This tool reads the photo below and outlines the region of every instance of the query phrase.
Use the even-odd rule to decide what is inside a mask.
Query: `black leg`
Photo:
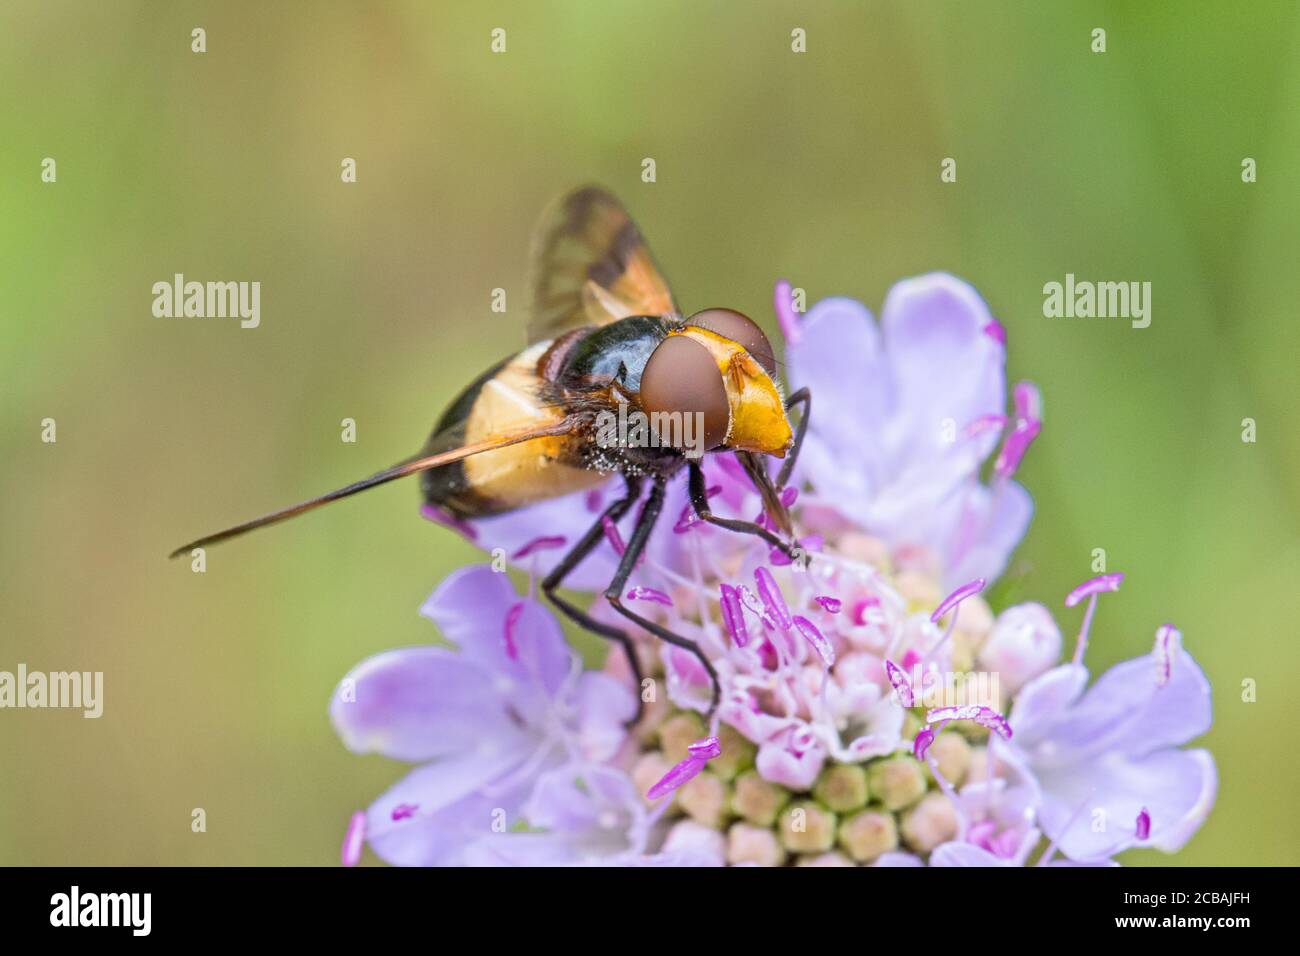
[[[625,653],[633,676],[637,710],[631,723],[638,721],[643,714],[642,687],[642,672],[632,639],[625,631],[594,619],[585,611],[577,607],[556,593],[565,578],[596,546],[604,536],[604,520],[618,521],[640,496],[641,481],[639,477],[626,476],[627,494],[609,505],[601,516],[578,542],[541,582],[541,588],[548,598],[563,614],[580,627],[619,644]]]
[[[692,653],[702,665],[711,680],[712,694],[708,715],[712,715],[720,700],[720,684],[713,665],[695,642],[681,636],[625,607],[622,602],[623,589],[646,545],[662,509],[665,492],[665,478],[658,477],[655,482],[614,577],[604,595],[616,611],[662,640]]]
[[[689,494],[694,509],[698,517],[705,522],[736,532],[757,535],[770,545],[778,549],[793,561],[801,558],[796,546],[782,540],[774,533],[755,522],[720,517],[713,514],[709,505],[705,478],[701,467],[692,461],[689,466]]]
[[[802,404],[802,411],[799,423],[796,429],[795,438],[790,452],[780,470],[775,484],[779,490],[784,488],[795,466],[808,427],[811,407],[811,394],[806,386],[789,395],[785,404],[787,410],[798,404]]]

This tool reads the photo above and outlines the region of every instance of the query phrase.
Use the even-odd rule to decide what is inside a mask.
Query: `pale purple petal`
[[[520,819],[522,802],[533,778],[511,784],[509,775],[528,758],[528,749],[487,755],[474,753],[442,760],[416,768],[373,803],[366,813],[366,840],[373,851],[388,864],[402,866],[441,866],[461,864],[466,847],[491,834],[503,812],[508,825]],[[401,806],[418,806],[417,813],[394,820],[394,811]],[[483,790],[500,782],[503,788],[486,795]]]
[[[869,310],[852,299],[834,298],[818,301],[803,318],[800,341],[786,347],[787,374],[792,388],[811,387],[818,407],[812,418],[800,459],[801,471],[813,477],[818,492],[837,502],[865,501],[882,485],[886,472],[881,453],[888,437],[884,427],[895,411],[891,376],[880,345],[876,323]]]
[[[929,859],[929,865],[933,867],[1006,867],[1015,865],[1014,861],[996,855],[971,843],[954,841],[942,844],[933,850]]]
[[[1056,761],[1087,759],[1109,751],[1139,755],[1186,743],[1208,731],[1212,722],[1212,697],[1209,682],[1190,654],[1183,652],[1173,662],[1170,679],[1164,686],[1157,685],[1148,655],[1117,664],[1100,677],[1067,712],[1059,715],[1049,729]]]
[[[539,551],[559,549],[565,547],[567,539],[561,535],[548,535],[535,538],[525,544],[509,556],[512,561],[517,561]]]
[[[622,479],[612,478],[595,488],[570,494],[496,516],[474,519],[472,525],[477,535],[476,544],[487,551],[499,548],[507,555],[512,555],[536,539],[563,533],[574,540],[589,528],[603,509],[626,493]],[[617,559],[607,543],[603,542],[565,578],[565,586],[577,590],[597,591],[607,586],[617,565]],[[567,552],[561,549],[538,550],[519,562],[522,569],[540,576],[549,573]],[[634,516],[628,513],[620,524],[629,530]]]
[[[366,659],[352,669],[336,691],[330,705],[330,717],[345,746],[357,753],[376,752],[396,759],[417,761],[469,751],[481,741],[508,748],[523,740],[523,734],[506,708],[501,676],[453,650],[430,647],[415,647],[385,652]]]
[[[532,685],[535,692],[555,693],[571,668],[573,654],[558,623],[548,609],[534,600],[525,600],[523,610],[514,612],[515,619],[510,629],[515,656],[505,638],[507,619],[520,600],[507,574],[493,572],[486,564],[460,568],[447,577],[421,608],[421,613],[433,621],[445,637],[456,645],[467,659],[481,663],[491,673],[515,678],[524,695]],[[542,681],[541,687],[535,686],[538,676]]]
[[[635,716],[636,704],[634,690],[627,682],[598,671],[586,671],[579,678],[577,688],[577,703],[578,723],[576,740],[584,759],[592,761],[605,761],[613,758],[626,737],[626,724]]]
[[[994,582],[1003,573],[1013,552],[1025,535],[1033,515],[1033,500],[1023,486],[1011,481],[1002,482],[992,489],[971,479],[961,486],[951,501],[942,506],[938,516],[942,523],[935,531],[932,541],[944,560],[944,586],[979,578]]]
[[[1062,853],[1074,860],[1102,860],[1139,843],[1133,823],[1145,808],[1152,823],[1146,843],[1168,852],[1179,850],[1204,821],[1214,803],[1218,783],[1213,759],[1207,751],[1166,749],[1133,759],[1112,752],[1093,761],[1038,772],[1044,795],[1040,818],[1043,831],[1057,842]],[[1104,829],[1093,828],[1093,819],[1104,821]],[[1074,816],[1081,805],[1085,808],[1082,816]]]
[[[1171,624],[1167,623],[1157,629],[1153,651],[1153,655],[1156,662],[1156,682],[1158,687],[1164,687],[1171,679],[1174,662],[1181,650],[1182,634],[1178,629]]]
[[[945,273],[932,273],[896,283],[888,292],[882,313],[885,346],[892,371],[898,407],[904,411],[910,425],[904,455],[912,461],[945,459],[955,449],[944,433],[944,423],[950,421],[960,427],[983,415],[1002,413],[1005,399],[1004,346],[983,331],[993,318],[982,298],[969,284]],[[980,460],[988,454],[996,437],[992,434],[978,438]]]
[[[764,779],[798,790],[810,790],[824,764],[827,754],[825,748],[818,742],[813,742],[805,749],[798,751],[790,750],[785,743],[768,741],[760,746],[756,759],[756,768]]]
[[[791,284],[786,280],[782,279],[775,284],[773,299],[774,309],[779,325],[786,340],[789,345],[796,345],[802,340],[802,331],[798,317],[793,307],[792,290]]]
[[[360,861],[365,841],[366,812],[358,810],[351,817],[341,848],[341,862],[344,867],[355,867]]]
[[[926,864],[917,856],[908,853],[891,851],[880,855],[870,866],[883,868],[902,867],[922,867]]]

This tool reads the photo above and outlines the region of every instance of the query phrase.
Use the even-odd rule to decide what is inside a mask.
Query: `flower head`
[[[823,300],[802,319],[791,310],[788,284],[775,293],[793,385],[810,385],[817,398],[803,457],[781,498],[812,561],[783,559],[766,541],[697,521],[682,474],[668,484],[662,522],[621,596],[647,620],[697,647],[700,655],[635,629],[632,634],[646,678],[642,717],[627,731],[636,708],[625,658],[611,654],[604,672],[583,671],[549,612],[486,568],[465,569],[449,578],[423,609],[455,646],[392,651],[361,663],[338,690],[330,711],[347,746],[421,763],[351,827],[343,856],[354,860],[361,837],[384,859],[400,863],[703,865],[1101,865],[1134,844],[1176,849],[1197,829],[1213,801],[1216,770],[1207,752],[1179,748],[1209,727],[1209,687],[1172,624],[1159,629],[1150,655],[1115,667],[1089,688],[1082,660],[1098,594],[1117,588],[1121,575],[1105,575],[1078,588],[1065,603],[1089,602],[1073,662],[1061,664],[1062,634],[1045,606],[1025,603],[994,613],[985,597],[1027,526],[1033,505],[1012,478],[1042,426],[1041,396],[1029,382],[1016,385],[1008,413],[1003,373],[1007,332],[969,285],[937,273],[900,283],[887,297],[880,330],[864,307],[848,299]],[[469,529],[484,547],[502,547],[525,572],[543,575],[596,520],[617,491],[607,486],[485,521]],[[703,464],[714,514],[773,527],[745,468],[731,454],[713,454]],[[570,583],[604,589],[630,537],[628,520],[606,523],[596,550]],[[598,599],[588,612],[598,621],[626,629],[627,621]],[[712,711],[714,673],[722,693]]]

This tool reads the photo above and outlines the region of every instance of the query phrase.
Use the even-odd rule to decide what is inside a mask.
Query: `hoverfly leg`
[[[787,411],[796,404],[802,404],[802,411],[790,451],[778,473],[776,484],[777,490],[783,490],[795,467],[808,427],[811,408],[811,391],[805,386],[792,393],[786,400],[785,405]]]
[[[709,504],[705,478],[702,468],[695,462],[689,464],[689,493],[694,510],[700,519],[710,524],[736,532],[756,535],[773,547],[778,549],[793,561],[799,559],[800,555],[796,551],[796,545],[783,541],[774,533],[755,522],[720,517],[711,512]]]
[[[620,562],[617,572],[605,592],[605,596],[613,608],[625,617],[665,642],[688,651],[698,660],[711,680],[712,694],[707,716],[712,716],[720,700],[720,683],[713,665],[697,644],[642,616],[624,606],[622,602],[623,589],[648,541],[651,532],[662,510],[665,492],[665,478],[655,478],[654,485]]]
[[[643,714],[642,689],[642,670],[631,637],[623,630],[598,621],[556,593],[563,581],[600,542],[604,537],[604,519],[618,522],[640,496],[642,480],[638,477],[625,476],[627,486],[626,495],[610,504],[578,543],[564,556],[541,582],[541,589],[558,610],[579,627],[620,645],[627,658],[632,673],[637,704],[635,714],[628,726],[640,720]]]

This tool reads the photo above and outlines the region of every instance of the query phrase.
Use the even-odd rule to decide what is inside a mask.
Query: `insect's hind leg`
[[[618,521],[640,496],[641,478],[627,476],[626,481],[626,495],[608,506],[579,542],[563,557],[541,582],[541,589],[554,606],[571,621],[581,628],[620,645],[627,658],[633,677],[637,711],[629,724],[635,724],[643,714],[642,690],[642,671],[631,637],[623,630],[596,620],[587,613],[556,593],[563,581],[591,552],[603,538],[605,520]]]
[[[712,715],[720,700],[720,683],[713,665],[696,643],[628,609],[622,602],[623,589],[648,541],[649,537],[662,510],[665,492],[665,478],[657,478],[622,557],[616,574],[605,592],[605,597],[617,612],[662,640],[692,653],[707,673],[711,682],[712,693],[708,716]]]

